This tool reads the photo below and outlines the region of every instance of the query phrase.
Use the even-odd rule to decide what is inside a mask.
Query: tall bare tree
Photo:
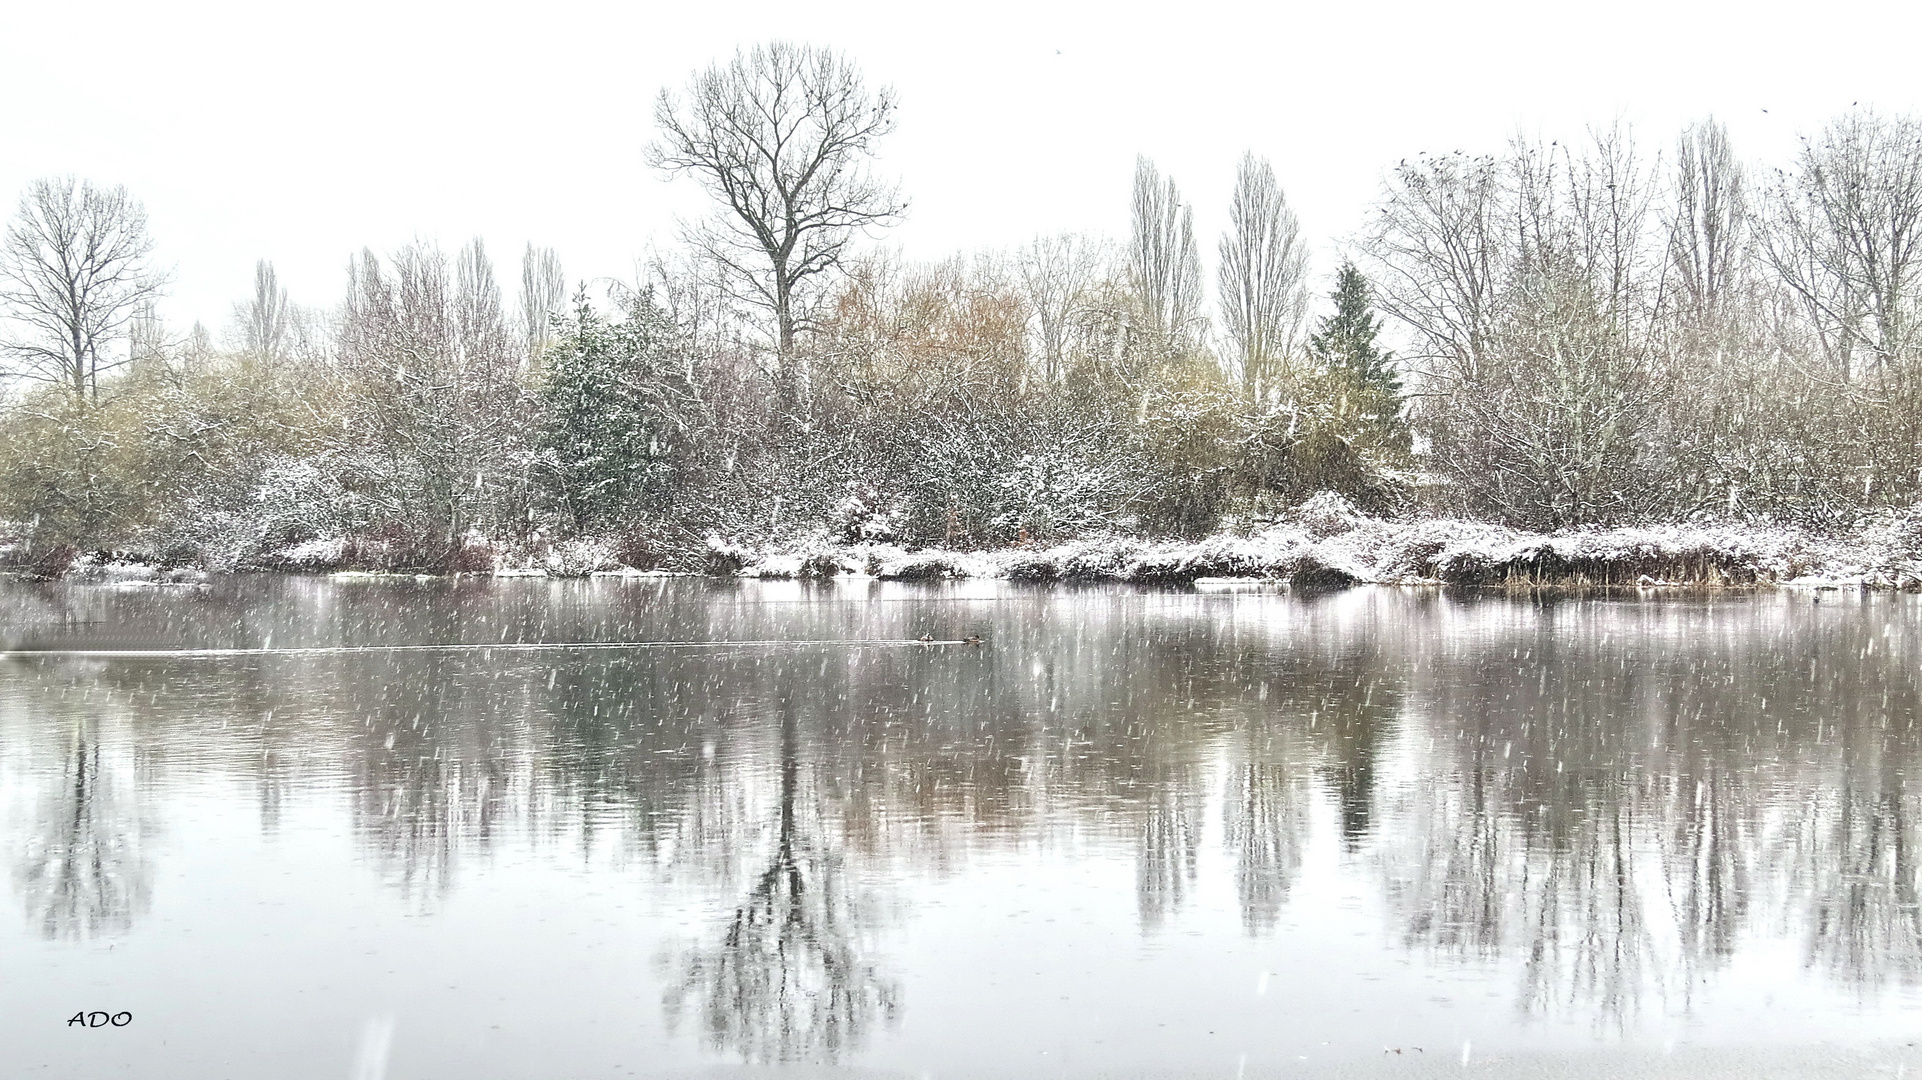
[[[854,64],[829,49],[775,42],[742,53],[693,76],[683,99],[663,90],[654,112],[662,137],[647,148],[649,163],[672,174],[692,173],[721,205],[719,213],[690,231],[691,243],[725,270],[743,299],[769,312],[774,322],[778,385],[790,411],[800,396],[802,378],[795,355],[796,334],[808,327],[809,287],[838,265],[850,241],[863,228],[891,223],[906,210],[894,187],[875,177],[868,165],[878,140],[894,129],[895,96],[889,87],[870,93]]]
[[[1668,262],[1680,291],[1680,301],[1691,322],[1718,318],[1740,284],[1749,238],[1746,174],[1733,152],[1725,126],[1711,119],[1686,128],[1678,141],[1673,184],[1673,202],[1668,221]]]
[[[296,334],[296,313],[289,301],[287,291],[279,284],[273,264],[265,260],[258,260],[255,268],[253,293],[248,301],[234,306],[241,347],[246,353],[257,358],[270,361],[283,359],[288,355]]]
[[[1298,220],[1286,201],[1269,162],[1249,152],[1241,159],[1230,207],[1230,229],[1221,237],[1218,290],[1224,328],[1230,341],[1232,365],[1239,371],[1245,394],[1254,400],[1273,385],[1295,348],[1308,305],[1306,244],[1301,239]]]
[[[500,378],[509,368],[512,351],[500,289],[483,241],[477,237],[464,246],[457,257],[455,303],[457,349],[465,365],[476,373],[491,380]]]
[[[536,360],[552,339],[551,319],[556,315],[563,312],[567,302],[565,278],[559,257],[551,247],[536,248],[530,241],[522,257],[521,308],[521,322],[529,360]]]
[[[1476,511],[1535,528],[1636,517],[1669,493],[1650,480],[1657,458],[1647,449],[1665,397],[1652,356],[1652,323],[1662,277],[1659,251],[1647,227],[1653,187],[1625,131],[1599,131],[1585,150],[1517,140],[1502,159],[1452,155],[1402,164],[1394,173],[1367,246],[1376,259],[1379,306],[1410,331],[1422,392],[1417,416],[1430,438],[1437,465],[1455,476]]]
[[[61,385],[77,396],[97,397],[100,377],[129,362],[129,351],[121,341],[141,306],[158,297],[164,278],[148,264],[152,248],[144,208],[121,187],[104,188],[70,177],[37,179],[26,189],[0,250],[0,304],[17,330],[3,343],[15,374],[28,379]]]
[[[154,303],[150,300],[140,304],[128,322],[127,333],[128,360],[131,366],[136,367],[166,362],[170,344],[166,330]],[[190,347],[181,352],[191,351],[191,341],[184,343]],[[196,323],[196,330],[204,333],[204,329]]]
[[[1169,339],[1185,338],[1197,329],[1202,301],[1199,258],[1192,229],[1192,208],[1183,201],[1172,178],[1163,178],[1148,157],[1138,155],[1134,180],[1131,222],[1130,267],[1136,289],[1153,330]]]

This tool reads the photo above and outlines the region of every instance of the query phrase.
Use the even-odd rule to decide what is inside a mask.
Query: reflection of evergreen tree
[[[1327,695],[1321,699],[1319,722],[1331,744],[1329,749],[1332,759],[1329,769],[1339,812],[1341,837],[1348,851],[1357,851],[1372,827],[1376,764],[1399,704],[1401,694],[1371,672],[1372,660],[1367,657],[1344,661],[1333,674]]]

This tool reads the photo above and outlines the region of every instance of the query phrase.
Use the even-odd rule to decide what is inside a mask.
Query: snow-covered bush
[[[986,575],[978,573],[982,565],[971,562],[959,553],[935,549],[926,549],[918,552],[904,553],[880,560],[873,571],[875,577],[887,580],[912,581],[934,581]]]
[[[544,561],[544,569],[553,576],[572,577],[585,576],[594,572],[618,569],[622,565],[607,543],[590,539],[566,539],[552,545]]]
[[[900,539],[904,512],[898,500],[886,497],[872,484],[850,482],[848,495],[835,504],[829,517],[831,531],[845,543],[891,543]]]
[[[1047,541],[1112,527],[1134,492],[1127,456],[1083,442],[1054,441],[1023,453],[1006,464],[998,480],[1000,504],[992,519],[995,534],[1009,540]]]
[[[335,542],[348,530],[350,496],[342,487],[327,458],[305,459],[277,456],[262,461],[245,497],[228,504],[196,502],[173,541],[194,552],[199,561],[212,568],[229,569],[250,566],[275,553],[321,541]]]
[[[738,575],[753,558],[753,552],[743,547],[727,542],[716,534],[711,534],[706,538],[702,570],[710,576],[725,577]]]
[[[1353,530],[1367,518],[1350,500],[1333,491],[1322,491],[1307,499],[1289,513],[1288,519],[1316,538],[1325,538]]]

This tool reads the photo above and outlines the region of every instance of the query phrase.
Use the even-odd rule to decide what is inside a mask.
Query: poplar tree
[[[1230,230],[1221,236],[1218,292],[1232,369],[1239,370],[1246,398],[1257,401],[1282,378],[1299,342],[1298,336],[1308,305],[1308,291],[1303,281],[1307,271],[1307,252],[1295,214],[1289,207],[1268,161],[1248,152],[1240,162],[1230,209]]]

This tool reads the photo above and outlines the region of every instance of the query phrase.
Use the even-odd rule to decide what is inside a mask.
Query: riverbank
[[[621,546],[587,539],[547,544],[497,543],[473,536],[451,570],[468,575],[575,577],[594,575],[699,574],[724,578],[822,579],[863,575],[886,580],[1004,579],[1023,582],[1102,582],[1179,585],[1225,578],[1284,583],[1298,590],[1327,590],[1368,583],[1517,589],[1687,586],[1717,588],[1766,586],[1849,587],[1922,591],[1922,507],[1866,515],[1849,527],[1829,531],[1767,523],[1646,526],[1533,533],[1482,522],[1443,518],[1394,519],[1365,516],[1338,499],[1324,497],[1305,504],[1284,521],[1242,533],[1225,533],[1194,541],[1155,541],[1115,536],[983,551],[835,542],[823,534],[755,545],[713,535],[696,549],[662,554],[638,566],[620,556]],[[53,551],[32,559],[16,548],[9,570],[31,578],[190,584],[203,580],[210,571],[417,574],[376,541],[332,538],[267,551],[229,567],[178,566],[144,553]]]
[[[1892,513],[1832,535],[1786,526],[1672,526],[1582,530],[1545,536],[1473,521],[1442,519],[1399,521],[1360,517],[1285,522],[1249,536],[1220,535],[1193,542],[1149,542],[1120,538],[1084,540],[1048,547],[978,552],[798,543],[753,549],[712,541],[705,570],[720,577],[815,578],[861,573],[888,580],[999,578],[1029,582],[1115,582],[1139,584],[1184,584],[1226,579],[1284,582],[1296,590],[1328,590],[1363,584],[1430,585],[1482,588],[1744,587],[1781,586],[1922,590],[1922,520]]]

